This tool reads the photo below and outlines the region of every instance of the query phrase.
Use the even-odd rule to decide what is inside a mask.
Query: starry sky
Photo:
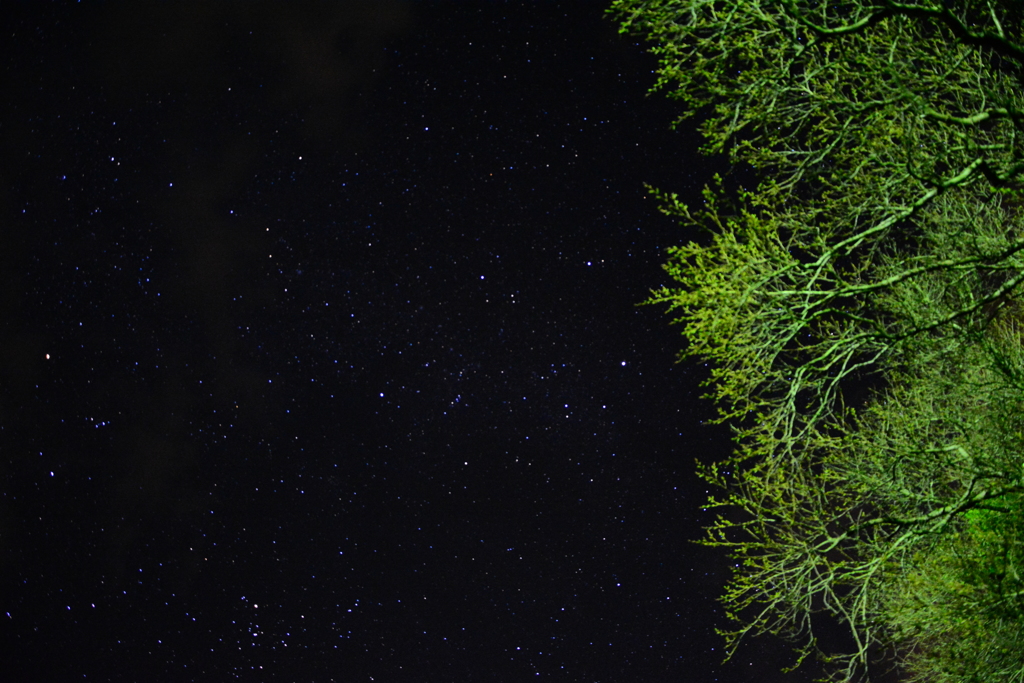
[[[724,162],[700,156],[692,123],[671,129],[682,103],[647,94],[657,62],[589,1],[402,0],[165,2],[10,2],[0,18],[0,155],[0,646],[11,681],[495,681],[622,682],[811,680],[810,672],[781,677],[790,655],[775,641],[755,641],[725,666],[715,628],[727,626],[715,599],[729,567],[723,554],[692,544],[710,518],[693,462],[722,456],[729,443],[702,394],[703,363],[674,361],[684,339],[660,309],[636,305],[661,284],[665,247],[699,237],[657,213],[644,182],[692,199]]]

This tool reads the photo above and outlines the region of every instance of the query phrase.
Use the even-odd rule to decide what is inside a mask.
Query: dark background
[[[715,628],[728,625],[714,601],[729,566],[723,554],[692,544],[709,518],[693,460],[717,457],[729,446],[722,430],[704,425],[714,407],[699,399],[702,363],[673,364],[683,339],[658,308],[636,306],[663,278],[664,247],[698,237],[657,213],[643,182],[693,198],[723,163],[700,157],[692,124],[669,130],[682,105],[647,93],[657,63],[634,38],[619,35],[602,2],[326,2],[134,2],[5,2],[0,20],[0,146],[0,642],[4,681],[757,681],[776,680],[791,656],[776,641],[757,641],[724,667]]]

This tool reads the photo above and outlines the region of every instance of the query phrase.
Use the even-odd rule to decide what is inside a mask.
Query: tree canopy
[[[652,188],[664,212],[706,232],[707,237],[670,249],[666,269],[676,284],[653,292],[648,303],[665,303],[687,339],[681,357],[712,361],[709,395],[735,433],[735,450],[726,461],[699,466],[701,475],[722,490],[710,503],[722,512],[703,542],[729,549],[736,567],[722,597],[733,626],[724,631],[730,656],[747,634],[771,632],[793,639],[797,664],[811,654],[828,661],[832,680],[868,680],[880,653],[888,650],[909,681],[1024,681],[1024,299],[1020,294],[1024,273],[1024,100],[1024,6],[1010,0],[744,0],[617,0],[609,10],[625,31],[647,36],[660,60],[657,86],[684,105],[680,120],[697,119],[707,151],[753,167],[760,180],[756,188],[727,192],[721,182],[707,189],[698,207]],[[846,625],[850,647],[835,652],[817,638],[820,611]]]

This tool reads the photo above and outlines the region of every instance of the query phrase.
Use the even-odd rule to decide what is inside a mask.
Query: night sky
[[[670,130],[683,104],[647,94],[656,60],[604,15],[605,2],[363,2],[4,2],[0,43],[0,644],[3,681],[548,681],[597,683],[810,680],[810,674],[778,675],[791,656],[775,641],[755,641],[724,667],[717,628],[728,625],[715,600],[729,567],[724,554],[692,544],[710,518],[693,461],[720,457],[730,445],[702,394],[703,363],[674,363],[684,339],[659,308],[635,305],[663,283],[664,247],[699,237],[657,213],[643,182],[692,198],[725,163],[701,157],[692,123]]]

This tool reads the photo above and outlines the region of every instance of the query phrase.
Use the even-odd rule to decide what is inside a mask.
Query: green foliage
[[[697,208],[652,189],[664,212],[711,234],[708,239],[670,248],[666,268],[675,285],[655,291],[647,303],[665,303],[688,341],[680,357],[713,361],[708,394],[718,405],[719,419],[733,426],[736,444],[732,457],[700,468],[701,475],[723,491],[708,504],[722,509],[704,543],[728,549],[736,567],[722,599],[734,627],[724,632],[730,656],[746,635],[770,631],[794,639],[797,663],[812,655],[828,661],[834,681],[868,678],[873,652],[892,647],[911,681],[1024,681],[1024,507],[1024,302],[1018,293],[1024,276],[1024,193],[1024,95],[1019,83],[1024,56],[1020,5],[996,0],[855,0],[841,4],[807,0],[616,0],[611,11],[625,30],[647,35],[661,61],[658,84],[686,107],[682,119],[698,117],[708,153],[728,153],[733,162],[751,164],[764,178],[755,190],[729,195],[718,179]],[[823,651],[815,629],[819,611],[846,625],[854,645],[850,652]]]

